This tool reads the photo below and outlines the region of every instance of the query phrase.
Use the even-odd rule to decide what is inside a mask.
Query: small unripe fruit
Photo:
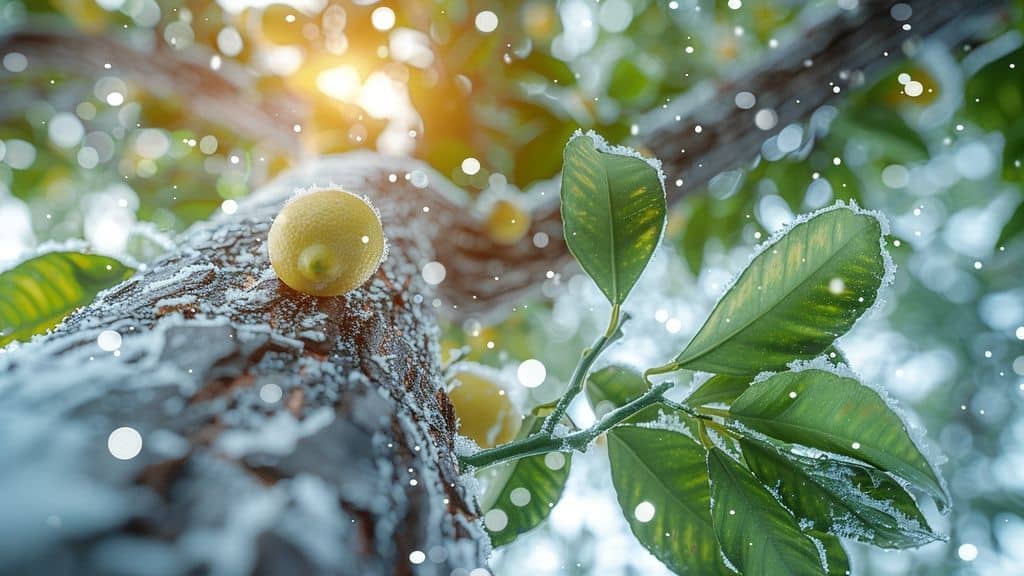
[[[461,370],[455,377],[456,385],[448,394],[460,421],[459,433],[475,441],[481,447],[492,447],[513,440],[518,432],[522,421],[520,413],[497,383],[483,375]]]
[[[505,245],[513,245],[519,242],[529,230],[531,222],[529,214],[517,205],[507,200],[498,200],[494,205],[488,217],[487,226],[489,235],[495,242]]]
[[[278,277],[292,289],[316,296],[334,296],[348,292],[362,285],[377,270],[384,255],[385,243],[382,225],[376,212],[364,199],[340,189],[327,189],[301,194],[285,205],[272,224],[268,240],[268,250],[271,263]]]

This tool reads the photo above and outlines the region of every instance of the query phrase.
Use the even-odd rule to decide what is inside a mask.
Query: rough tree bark
[[[366,154],[352,154],[292,171],[244,203],[236,215],[197,226],[181,238],[181,248],[74,314],[46,338],[0,356],[0,461],[6,470],[0,482],[0,573],[195,573],[408,574],[414,570],[408,555],[419,550],[428,557],[415,573],[444,575],[484,565],[488,547],[477,518],[475,499],[459,476],[453,448],[456,425],[451,405],[441,389],[437,331],[430,297],[418,271],[433,256],[431,241],[457,213],[445,210],[444,184],[419,189],[404,178],[390,184],[388,174],[420,170],[435,183],[443,180],[423,165]],[[370,196],[380,211],[390,243],[390,255],[375,276],[362,288],[343,297],[317,298],[296,293],[280,283],[269,266],[264,243],[272,217],[295,188],[333,183]],[[139,430],[145,442],[139,457],[116,461],[107,450],[108,434],[122,425]],[[119,331],[123,341],[117,355],[99,349],[96,336],[103,330]]]
[[[467,211],[461,192],[420,162],[359,153],[317,161],[289,172],[244,202],[237,214],[197,226],[179,239],[179,249],[74,314],[48,336],[0,355],[0,490],[0,573],[170,574],[189,573],[459,574],[484,564],[489,549],[473,493],[458,469],[453,451],[456,422],[441,383],[434,296],[418,274],[424,262],[437,259],[449,269],[439,291],[447,311],[480,315],[516,297],[567,262],[552,184],[537,211],[532,232],[547,232],[552,242],[542,250],[525,241],[510,249],[495,246]],[[778,127],[804,118],[834,96],[827,82],[839,80],[839,71],[868,71],[884,49],[894,53],[905,39],[888,16],[888,3],[869,1],[858,12],[837,14],[760,68],[722,86],[692,109],[685,122],[669,122],[645,138],[646,147],[666,161],[671,181],[681,176],[690,190],[720,171],[755,156],[767,133],[754,130],[750,114],[729,105],[736,90],[749,90],[779,115]],[[333,183],[369,196],[380,210],[391,245],[390,257],[366,286],[343,297],[316,299],[284,288],[270,270],[263,244],[272,217],[295,187]],[[1003,6],[994,0],[955,0],[939,3],[914,1],[913,34],[949,32],[952,20]],[[145,443],[139,456],[125,462],[110,457],[107,435],[121,425],[139,430]],[[96,335],[110,328],[124,337],[117,355],[98,349]],[[422,565],[409,562],[414,550],[426,555]],[[949,43],[963,39],[956,33],[943,36]],[[12,49],[12,36],[0,48]]]

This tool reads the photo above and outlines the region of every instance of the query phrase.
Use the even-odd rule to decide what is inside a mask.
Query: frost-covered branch
[[[556,434],[541,431],[526,438],[464,456],[459,457],[461,465],[472,468],[481,468],[530,456],[557,451],[572,451],[585,452],[590,444],[599,436],[644,409],[660,401],[665,393],[675,385],[671,382],[662,382],[651,387],[647,392],[624,405],[610,412],[589,428],[561,436]]]
[[[612,313],[608,329],[589,347],[582,353],[580,361],[574,371],[567,390],[558,400],[553,410],[544,420],[541,429],[543,433],[552,434],[556,426],[562,419],[571,403],[583,390],[587,376],[593,364],[608,347],[622,336],[622,327],[629,318],[625,313],[620,316],[619,305],[612,307]]]

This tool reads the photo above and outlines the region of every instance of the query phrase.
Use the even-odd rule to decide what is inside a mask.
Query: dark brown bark
[[[420,207],[437,192],[405,182],[388,183],[388,174],[401,169],[372,155],[354,155],[308,166],[282,178],[246,202],[236,215],[198,226],[181,238],[181,249],[79,310],[45,339],[0,356],[0,428],[5,430],[0,462],[18,462],[12,481],[1,495],[0,573],[136,573],[131,563],[150,557],[172,573],[413,574],[409,554],[418,550],[428,555],[414,573],[448,575],[456,568],[470,569],[484,565],[487,545],[477,518],[475,498],[460,480],[453,448],[456,420],[441,386],[437,328],[419,268],[433,257],[431,241],[439,213],[424,214]],[[315,298],[290,291],[272,274],[263,244],[272,217],[297,185],[331,182],[375,199],[391,245],[389,258],[365,287],[336,298]],[[144,440],[142,454],[128,462],[114,459],[106,447],[109,433],[122,425],[138,429]],[[124,337],[118,357],[98,348],[97,333],[111,328]],[[260,397],[262,387],[279,385],[284,397],[270,404]]]

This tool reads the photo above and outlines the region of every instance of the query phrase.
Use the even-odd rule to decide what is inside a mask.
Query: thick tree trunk
[[[434,181],[440,178],[421,164],[357,153],[295,170],[245,202],[237,215],[198,226],[181,238],[181,249],[78,311],[46,338],[0,356],[0,563],[0,573],[136,574],[141,573],[448,574],[483,566],[488,550],[473,496],[460,479],[453,450],[455,423],[452,408],[441,387],[437,331],[430,296],[420,276],[421,264],[434,258],[431,242],[446,220],[437,189],[416,187],[404,177],[413,170]],[[297,186],[334,183],[372,198],[381,212],[391,249],[386,261],[366,286],[339,298],[316,298],[296,293],[280,283],[270,267],[264,244],[272,216]],[[108,450],[108,435],[122,425],[136,429],[144,440],[141,453],[130,461],[117,460]],[[100,350],[96,336],[105,329],[120,332],[123,341],[117,354]],[[427,556],[422,565],[409,562],[415,550]]]

